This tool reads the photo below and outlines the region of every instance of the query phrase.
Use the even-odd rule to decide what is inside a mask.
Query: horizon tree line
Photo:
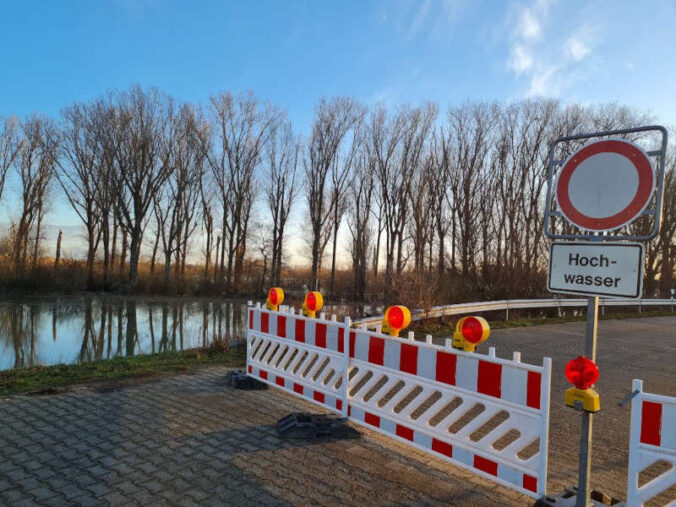
[[[548,153],[552,140],[571,133],[618,129],[651,123],[652,117],[619,104],[584,106],[542,98],[503,103],[468,102],[440,111],[438,104],[367,106],[350,97],[323,98],[317,103],[309,135],[301,136],[279,106],[261,100],[253,93],[215,93],[206,105],[178,102],[158,89],[133,86],[126,90],[111,92],[92,101],[70,105],[55,119],[38,115],[0,119],[0,200],[9,174],[18,182],[19,204],[0,248],[7,268],[18,278],[37,267],[44,238],[45,218],[55,192],[60,190],[84,226],[87,244],[86,289],[109,288],[112,280],[123,273],[131,290],[137,288],[139,260],[144,252],[152,274],[161,264],[163,287],[185,278],[189,256],[202,258],[201,281],[218,293],[237,294],[253,287],[246,274],[254,260],[258,269],[256,289],[282,283],[289,222],[294,213],[308,217],[303,238],[310,270],[306,285],[312,289],[326,283],[329,297],[347,294],[358,301],[377,295],[369,287],[377,287],[378,297],[400,297],[408,291],[437,300],[453,301],[470,298],[531,297],[543,293],[548,243],[543,230]],[[646,294],[669,294],[676,256],[672,238],[676,229],[676,160],[672,150],[666,164],[664,217],[660,235],[646,247]],[[339,290],[336,278],[338,253],[342,248],[350,261],[351,282]],[[102,267],[101,281],[95,276],[95,265]],[[330,246],[330,269],[324,269]]]

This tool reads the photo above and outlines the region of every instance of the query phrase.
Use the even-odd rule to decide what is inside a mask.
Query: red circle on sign
[[[575,225],[583,229],[595,231],[602,231],[616,229],[631,222],[644,210],[651,198],[654,186],[654,172],[649,159],[645,152],[633,144],[625,141],[617,140],[605,140],[590,144],[573,154],[566,162],[559,176],[556,187],[556,196],[559,208],[565,217]],[[581,163],[590,158],[601,153],[614,153],[626,157],[637,171],[638,179],[638,186],[636,192],[631,201],[625,208],[612,215],[604,217],[592,217],[578,210],[571,201],[569,187],[572,176]]]

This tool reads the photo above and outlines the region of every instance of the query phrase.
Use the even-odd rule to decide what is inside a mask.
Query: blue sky
[[[326,1],[203,1],[125,0],[95,1],[0,1],[0,116],[37,112],[55,115],[68,103],[91,99],[110,89],[124,88],[133,83],[161,88],[181,100],[207,102],[209,95],[221,90],[253,90],[260,96],[285,108],[298,129],[307,133],[315,104],[322,95],[349,94],[367,103],[383,102],[391,105],[432,99],[444,108],[467,100],[512,100],[534,95],[556,96],[566,102],[594,103],[615,101],[647,110],[668,126],[676,124],[676,1],[548,1],[543,0],[516,2],[456,0]],[[49,218],[51,223],[76,223],[76,218],[57,201]],[[6,218],[9,195],[3,201],[0,222]]]

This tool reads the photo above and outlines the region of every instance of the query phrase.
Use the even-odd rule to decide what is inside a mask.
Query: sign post
[[[641,297],[644,259],[643,244],[613,241],[622,240],[652,239],[659,231],[666,146],[666,130],[662,127],[645,127],[641,128],[559,138],[552,144],[549,163],[547,205],[545,212],[545,233],[552,239],[577,240],[553,242],[550,248],[550,260],[547,287],[549,291],[588,296],[584,357],[595,364],[596,358],[599,296],[637,298]],[[594,393],[593,403],[572,399],[566,402],[582,412],[577,495],[576,506],[583,507],[590,505],[593,414],[600,408],[598,394]],[[638,146],[626,140],[607,137],[641,133],[659,130],[662,135],[661,149],[647,153]],[[588,140],[597,139],[576,151],[564,161],[555,159],[556,148],[558,144]],[[649,234],[640,236],[629,233],[626,226],[645,215],[655,217]],[[557,219],[564,219],[559,232],[553,225]],[[651,156],[657,156],[657,172],[651,160]],[[561,168],[554,184],[554,167]]]
[[[594,412],[582,411],[581,431],[579,461],[577,507],[586,507],[589,503],[591,491],[591,485],[590,483],[591,471],[592,436]],[[598,320],[598,308],[599,296],[588,297],[585,345],[585,357],[596,363],[597,328]]]

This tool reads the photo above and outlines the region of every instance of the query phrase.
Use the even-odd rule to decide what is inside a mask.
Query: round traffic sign
[[[639,216],[648,204],[652,196],[655,184],[655,174],[648,155],[640,148],[632,143],[621,140],[602,140],[587,145],[573,154],[566,162],[558,177],[556,188],[556,197],[559,209],[568,221],[582,229],[593,231],[606,231],[619,228],[629,223]]]

